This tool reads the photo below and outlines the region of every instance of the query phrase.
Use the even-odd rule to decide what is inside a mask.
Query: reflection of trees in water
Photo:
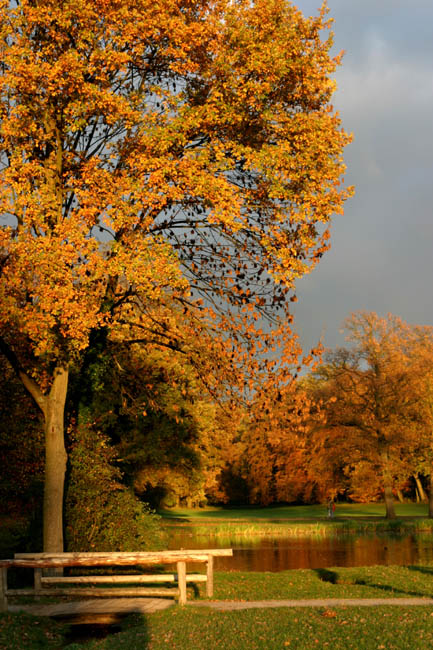
[[[289,538],[285,537],[271,538],[234,537],[230,539],[207,538],[203,536],[196,536],[189,531],[182,530],[171,533],[170,548],[206,548],[231,547],[235,550],[232,558],[215,558],[216,570],[255,571],[277,571],[301,568],[317,568],[339,566],[406,565],[422,562],[428,563],[433,562],[433,540],[431,535],[387,536],[343,536],[324,538]]]

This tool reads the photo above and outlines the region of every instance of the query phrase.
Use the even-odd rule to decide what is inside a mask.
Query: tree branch
[[[1,336],[0,339],[0,351],[7,359],[18,377],[21,381],[25,388],[34,400],[44,415],[46,415],[46,405],[47,399],[33,379],[25,372],[18,359],[15,353]]]

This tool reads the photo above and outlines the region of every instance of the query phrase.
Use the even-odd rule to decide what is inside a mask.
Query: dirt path
[[[322,607],[371,606],[381,606],[385,605],[404,606],[433,606],[433,598],[388,598],[376,599],[358,598],[354,599],[336,598],[330,598],[328,599],[278,600],[250,601],[188,601],[188,605],[207,607],[223,611],[257,608],[298,607]]]
[[[175,604],[175,599],[151,598],[114,598],[112,599],[98,599],[67,602],[52,604],[12,605],[8,607],[8,611],[15,612],[23,611],[36,616],[68,617],[88,615],[117,614],[121,615],[131,613],[151,613],[162,610]]]
[[[114,599],[103,599],[51,604],[14,605],[9,607],[9,611],[16,612],[21,611],[38,616],[47,616],[64,618],[89,616],[112,615],[123,615],[135,612],[148,614],[165,609],[175,604],[174,599],[150,598],[118,598]],[[327,599],[270,600],[254,601],[188,601],[187,605],[191,606],[206,607],[222,611],[230,611],[257,608],[300,607],[323,607],[327,608],[338,607],[367,606],[433,606],[433,598],[359,598],[353,599],[335,598]]]

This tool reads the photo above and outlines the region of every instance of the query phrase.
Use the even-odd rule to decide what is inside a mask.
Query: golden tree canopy
[[[178,303],[186,313],[223,314],[219,331],[250,341],[263,335],[247,328],[263,317],[286,323],[295,280],[312,268],[327,247],[327,225],[332,214],[340,211],[350,191],[339,186],[344,167],[341,152],[349,139],[329,101],[335,86],[330,77],[340,59],[329,55],[332,39],[321,35],[329,26],[324,5],[316,18],[306,18],[287,0],[19,0],[0,0],[0,196],[1,232],[0,330],[3,342],[17,357],[63,364],[87,346],[92,329],[134,321],[142,334],[162,344],[168,339],[164,318],[145,313],[159,305]]]

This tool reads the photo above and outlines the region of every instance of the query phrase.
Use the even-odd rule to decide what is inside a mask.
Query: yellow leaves
[[[321,616],[325,617],[326,618],[336,618],[337,616],[336,610],[326,609],[321,612]]]
[[[3,230],[1,244],[9,255],[0,290],[5,306],[0,316],[4,328],[10,322],[33,342],[37,354],[72,354],[86,347],[90,330],[107,324],[116,338],[124,335],[127,321],[133,335],[154,337],[157,345],[179,340],[191,355],[197,347],[212,349],[212,363],[195,359],[212,386],[234,383],[242,397],[257,390],[270,373],[279,374],[278,382],[289,382],[292,364],[298,365],[299,347],[290,329],[290,294],[296,279],[311,269],[327,247],[327,233],[318,234],[317,223],[326,223],[343,205],[351,191],[337,187],[344,167],[340,153],[349,139],[328,102],[335,86],[329,76],[338,61],[329,55],[330,41],[321,41],[321,31],[327,27],[324,9],[316,19],[307,19],[286,0],[229,1],[182,3],[171,0],[48,0],[36,3],[24,0],[14,12],[4,3],[5,17],[0,17],[2,69],[0,73],[1,145],[10,153],[9,168],[0,172],[0,212],[10,214],[15,228]],[[269,333],[258,326],[266,315],[278,325]],[[189,281],[197,291],[188,301]]]

